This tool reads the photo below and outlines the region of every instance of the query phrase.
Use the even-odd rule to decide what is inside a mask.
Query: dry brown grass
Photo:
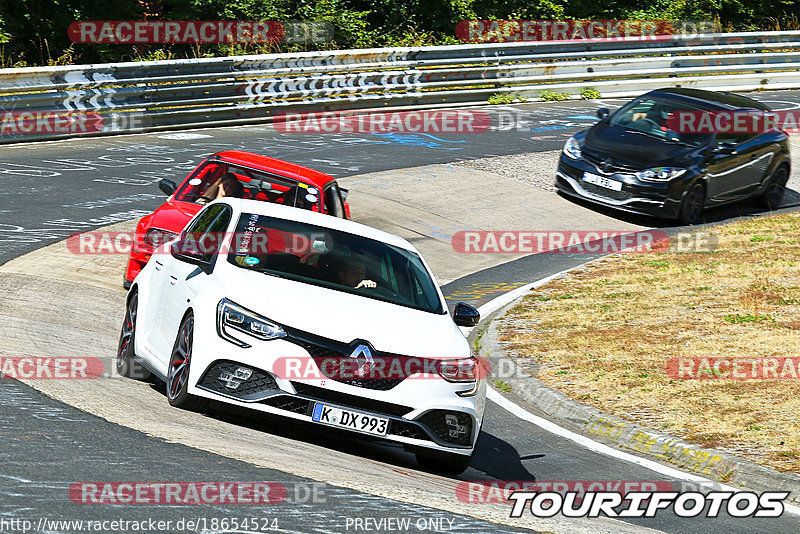
[[[800,382],[794,380],[679,380],[668,378],[665,367],[668,358],[701,356],[754,357],[800,356],[800,212],[723,225],[713,230],[719,239],[719,248],[711,253],[662,253],[618,255],[593,264],[588,269],[534,291],[506,316],[501,327],[501,341],[526,369],[533,369],[543,382],[604,411],[669,432],[699,445],[725,450],[784,471],[800,473]]]

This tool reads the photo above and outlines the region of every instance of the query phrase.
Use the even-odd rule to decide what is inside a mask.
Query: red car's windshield
[[[223,162],[208,162],[199,168],[184,182],[175,194],[175,200],[205,204],[223,196],[225,188],[223,181],[233,176],[242,186],[239,194],[235,195],[244,198],[272,202],[314,211],[321,211],[321,196],[319,190],[314,186],[287,178],[227,164]]]

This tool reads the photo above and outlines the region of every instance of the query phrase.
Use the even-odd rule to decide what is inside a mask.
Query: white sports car
[[[351,221],[289,207],[248,200],[226,198],[210,203],[190,221],[178,239],[162,245],[134,281],[129,292],[117,357],[117,372],[126,377],[149,379],[153,375],[166,382],[168,400],[173,406],[200,411],[212,400],[401,443],[429,470],[458,474],[468,467],[482,425],[486,388],[486,367],[471,355],[469,344],[458,326],[474,326],[480,317],[473,307],[459,302],[451,319],[444,298],[430,270],[413,246],[403,239]]]

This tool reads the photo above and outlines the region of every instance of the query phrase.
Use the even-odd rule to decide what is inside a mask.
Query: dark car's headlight
[[[658,167],[637,172],[635,175],[638,179],[645,181],[660,182],[664,182],[680,176],[685,173],[688,169],[673,167]]]
[[[578,143],[574,137],[570,137],[566,142],[563,149],[563,153],[572,159],[579,159],[581,156],[581,151],[580,147]]]
[[[231,330],[243,333],[261,340],[270,340],[285,337],[286,333],[280,326],[257,314],[238,305],[227,299],[223,299],[218,303],[217,316],[217,330],[220,337],[234,344],[247,349],[251,346],[230,334]]]

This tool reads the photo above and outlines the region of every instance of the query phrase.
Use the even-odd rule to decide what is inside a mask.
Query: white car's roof
[[[409,242],[398,236],[359,223],[325,214],[283,205],[255,200],[232,198],[228,197],[214,201],[210,204],[224,203],[230,205],[236,213],[237,220],[240,213],[248,213],[267,216],[315,225],[354,234],[415,252],[417,251]]]

